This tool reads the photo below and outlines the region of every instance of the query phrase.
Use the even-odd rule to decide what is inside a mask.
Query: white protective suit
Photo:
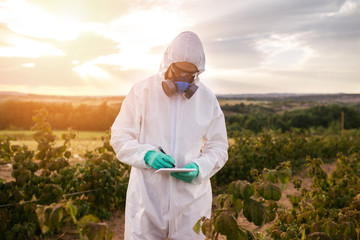
[[[183,32],[174,39],[165,52],[159,73],[136,84],[131,90],[123,102],[120,112],[111,129],[111,143],[119,160],[132,166],[126,199],[125,222],[125,240],[136,239],[149,239],[154,240],[167,239],[204,239],[204,235],[195,233],[192,229],[195,223],[203,216],[211,217],[212,193],[210,179],[225,163],[228,157],[227,152],[228,144],[224,117],[215,95],[197,79],[198,90],[189,100],[179,93],[169,97],[162,90],[162,81],[164,81],[164,73],[173,62],[189,62],[195,64],[200,72],[204,71],[205,57],[201,41],[196,34],[189,32]],[[177,167],[183,167],[191,162],[195,162],[199,167],[199,175],[190,183],[186,183],[167,174],[160,173],[154,174],[155,170],[145,163],[144,156],[150,150],[158,151],[158,146],[162,147],[166,153],[173,157]]]

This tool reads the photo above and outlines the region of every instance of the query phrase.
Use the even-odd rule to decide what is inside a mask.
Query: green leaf
[[[273,222],[271,221],[275,220],[276,216],[276,212],[274,211],[269,211],[267,217],[266,222],[268,223],[269,222]]]
[[[258,192],[264,199],[269,200],[279,201],[280,200],[282,195],[281,192],[280,188],[273,184],[269,182],[267,182],[262,184],[261,184],[258,189]]]
[[[277,172],[278,180],[279,178],[280,183],[285,184],[286,184],[290,182],[292,173],[290,169],[284,169],[282,170]]]
[[[253,195],[255,191],[253,186],[248,182],[244,180],[239,180],[232,182],[229,186],[229,193],[233,195],[234,195],[235,198],[239,198],[243,200],[248,199]]]
[[[64,154],[65,159],[66,158],[70,158],[72,154],[70,151],[66,151]]]
[[[288,199],[289,198],[291,203],[293,207],[298,207],[300,202],[301,202],[301,197],[297,195],[288,195]]]
[[[254,221],[252,220],[251,207],[249,205],[251,204],[246,202],[250,202],[248,201],[253,200],[251,199],[244,202],[243,214],[248,221],[250,222]]]
[[[66,205],[66,208],[70,215],[73,220],[74,223],[77,224],[77,220],[76,217],[77,213],[77,209],[76,206],[74,206],[72,202],[68,202]]]
[[[37,217],[42,233],[44,234],[48,232],[50,228],[44,223],[46,223],[45,210],[45,206],[39,205],[38,205],[36,209],[36,213]]]
[[[276,181],[277,171],[275,170],[269,170],[265,175],[264,173],[264,177],[270,181],[270,182],[275,183],[276,183]]]
[[[57,228],[59,225],[63,217],[63,208],[62,204],[56,204],[52,206],[51,212],[49,216],[50,227],[55,228]]]
[[[283,232],[279,227],[275,227],[271,232],[271,237],[274,239],[280,239],[280,237]]]
[[[335,235],[337,231],[338,227],[336,223],[334,221],[330,221],[326,223],[325,229],[327,234],[331,237],[335,237]]]
[[[310,234],[309,234],[306,239],[313,240],[321,239],[322,240],[331,240],[331,238],[324,232],[314,232]]]
[[[296,177],[294,177],[292,181],[292,182],[294,186],[294,188],[299,189],[300,189],[302,184],[302,180]]]
[[[211,238],[213,233],[213,227],[211,222],[210,219],[206,218],[203,223],[201,227],[201,229],[202,233],[208,238]]]
[[[260,202],[257,201],[250,198],[250,199],[245,200],[244,204],[243,213],[249,222],[253,222],[255,225],[260,226],[264,223],[267,219],[266,207]]]
[[[286,213],[280,216],[280,218],[281,222],[284,223],[289,224],[293,224],[295,220],[295,218],[294,214],[290,213]]]
[[[193,231],[197,233],[198,235],[200,232],[200,231],[202,219],[199,219],[196,223],[193,228]]]
[[[214,228],[215,232],[219,232],[221,234],[226,235],[230,235],[237,231],[238,227],[236,220],[232,215],[226,212],[221,212],[220,214],[215,217]]]
[[[104,223],[100,223],[88,222],[87,227],[88,230],[87,231],[86,235],[87,235],[89,240],[98,240],[107,239],[111,239],[113,235],[113,233],[109,227]]]
[[[306,230],[305,228],[302,232],[302,235],[301,240],[305,240],[306,238]]]
[[[239,199],[234,200],[236,201],[233,200],[233,205],[235,210],[238,215],[240,212],[243,208],[243,201]]]
[[[99,222],[99,219],[96,217],[92,215],[86,215],[82,217],[78,222],[79,227],[84,228],[88,225],[89,222]]]
[[[229,209],[231,207],[232,203],[230,197],[232,195],[228,194],[220,194],[216,199],[216,205],[217,209]]]
[[[354,223],[352,222],[346,221],[348,222],[345,222],[341,223],[341,227],[343,232],[347,235],[351,236],[352,235],[356,232]]]

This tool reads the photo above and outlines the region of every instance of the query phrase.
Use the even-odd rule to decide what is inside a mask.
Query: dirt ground
[[[123,240],[124,236],[124,226],[125,220],[124,215],[124,211],[117,211],[112,215],[110,220],[106,222],[114,234],[112,240]]]
[[[120,210],[113,213],[109,221],[106,221],[106,223],[110,228],[114,234],[112,240],[123,240],[124,225],[125,221],[124,216],[124,211]],[[239,216],[238,222],[241,226],[249,230],[265,232],[266,228],[270,227],[273,223],[268,223],[260,228],[251,223],[248,222],[244,216]],[[300,193],[299,190],[294,189],[292,184],[288,184],[287,188],[283,190],[282,194],[282,198],[280,199],[279,204],[287,208],[291,207],[290,201],[286,196],[289,194],[293,194]],[[68,228],[70,229],[65,229],[65,233],[54,238],[51,240],[63,240],[78,239],[79,237],[77,233],[75,228]],[[8,181],[14,180],[11,175],[12,168],[10,164],[0,164],[0,178],[4,179]],[[312,179],[306,176],[306,175],[303,171],[296,176],[302,180],[302,187],[309,188],[312,183]],[[336,162],[329,164],[325,164],[321,167],[328,173],[330,173],[336,169]],[[224,240],[227,238],[221,235],[220,240]]]
[[[12,169],[12,168],[11,164],[0,164],[0,178],[3,179],[8,182],[8,181],[12,181],[13,179],[11,175]]]

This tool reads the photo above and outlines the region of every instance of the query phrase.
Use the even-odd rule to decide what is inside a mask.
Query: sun
[[[59,41],[65,41],[76,38],[84,26],[76,20],[76,15],[72,14],[64,18],[60,18],[48,13],[37,6],[29,3],[23,0],[10,0],[5,2],[1,3],[1,8],[2,10],[0,20],[5,23],[15,33],[27,36],[45,39],[51,39]]]

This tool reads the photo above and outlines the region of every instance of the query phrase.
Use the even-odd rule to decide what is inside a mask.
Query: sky
[[[360,0],[187,0],[181,1],[169,0],[0,0],[0,91],[13,91],[27,93],[53,95],[75,95],[110,96],[126,95],[134,84],[158,72],[163,54],[168,44],[182,31],[194,31],[200,38],[204,47],[206,58],[205,72],[200,75],[200,80],[216,94],[285,93],[360,93]]]

